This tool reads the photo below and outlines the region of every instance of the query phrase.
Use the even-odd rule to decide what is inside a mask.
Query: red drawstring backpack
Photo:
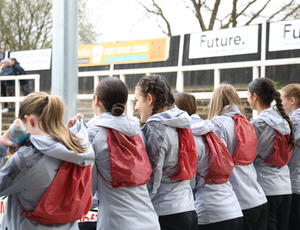
[[[112,182],[108,181],[103,177],[98,168],[98,172],[102,179],[109,184],[111,184],[113,188],[116,188],[125,186],[130,187],[147,184],[150,179],[152,171],[151,165],[143,141],[139,135],[131,137],[129,137],[122,133],[116,130],[108,128],[107,131],[107,139],[110,156],[111,166],[111,174]]]
[[[32,211],[25,210],[19,199],[18,201],[22,209],[21,215],[23,215],[27,218],[44,225],[57,224],[64,224],[73,222],[81,218],[89,212],[92,202],[92,166],[87,166],[83,167],[69,162],[63,162],[55,176],[51,184],[41,198],[36,208]]]
[[[271,155],[264,159],[265,162],[270,164],[276,167],[282,167],[288,164],[292,156],[292,150],[289,144],[290,135],[283,135],[276,130],[275,131],[275,138],[273,148],[274,146],[274,151]]]
[[[209,151],[210,149],[209,163],[209,167],[206,176],[200,176],[204,178],[206,183],[209,184],[222,184],[228,181],[233,169],[234,165],[234,163],[230,154],[220,137],[218,137],[215,133],[211,132],[210,132],[203,135],[201,136],[205,138],[205,139],[208,145]]]
[[[256,134],[254,128],[250,122],[243,116],[239,114],[232,117],[235,123],[235,128],[237,144],[233,156],[233,160],[236,165],[247,165],[253,163],[256,157],[257,147],[258,142]]]
[[[195,175],[197,170],[197,153],[196,146],[192,132],[190,129],[187,129],[177,128],[179,141],[179,148],[178,167],[177,171],[173,176],[169,177],[173,180],[188,180],[192,179]]]

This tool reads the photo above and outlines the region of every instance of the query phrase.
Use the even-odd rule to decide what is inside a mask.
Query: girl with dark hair
[[[230,182],[237,197],[244,216],[243,225],[245,230],[266,230],[267,226],[267,201],[263,189],[257,181],[257,175],[253,163],[256,157],[257,144],[257,140],[254,128],[241,112],[241,103],[240,98],[236,90],[232,85],[224,83],[214,90],[209,107],[209,119],[215,126],[215,131],[225,142],[234,162],[234,169],[230,177]]]
[[[198,218],[198,230],[220,230],[239,230],[242,223],[242,217],[243,215],[239,203],[230,183],[229,178],[232,172],[233,166],[233,162],[231,156],[222,140],[214,132],[215,126],[208,120],[202,120],[196,113],[196,100],[193,95],[186,93],[174,93],[175,100],[175,104],[181,109],[187,112],[191,116],[192,122],[192,132],[196,142],[198,158],[198,164],[196,178],[191,183],[193,188],[195,199],[195,205]]]
[[[286,113],[290,115],[290,118],[293,124],[293,130],[295,141],[294,149],[293,150],[292,157],[289,163],[290,175],[291,179],[292,191],[292,201],[291,210],[289,230],[298,230],[300,225],[300,84],[290,84],[281,89],[281,95],[283,107]]]
[[[136,101],[135,110],[139,113],[141,121],[144,125],[142,129],[148,154],[150,159],[153,171],[148,186],[149,193],[156,211],[159,217],[160,226],[162,230],[176,230],[180,229],[191,230],[197,229],[197,218],[194,205],[194,201],[190,181],[195,176],[197,165],[197,157],[196,148],[190,128],[190,116],[185,112],[172,105],[174,101],[170,86],[164,77],[159,75],[148,75],[139,80],[135,89],[135,95]]]
[[[138,230],[142,229],[149,230],[160,230],[158,218],[151,202],[146,185],[150,179],[151,171],[151,167],[149,159],[141,137],[141,133],[138,119],[124,115],[125,106],[127,101],[128,93],[127,86],[119,79],[115,77],[108,77],[101,80],[98,84],[93,101],[93,108],[96,115],[88,124],[89,137],[95,152],[96,158],[94,168],[93,187],[93,191],[98,193],[99,205],[98,209],[100,214],[98,217],[97,229],[104,229],[115,230],[119,229]]]
[[[273,230],[282,230],[287,229],[289,223],[289,219],[291,203],[291,183],[289,169],[287,165],[291,157],[291,148],[293,144],[292,125],[289,117],[285,114],[279,92],[276,89],[273,82],[267,78],[257,78],[248,85],[248,101],[252,109],[256,110],[259,114],[252,122],[255,129],[258,140],[257,157],[255,163],[258,181],[262,187],[267,197],[268,203],[268,229]],[[275,99],[276,104],[276,108],[270,106]]]

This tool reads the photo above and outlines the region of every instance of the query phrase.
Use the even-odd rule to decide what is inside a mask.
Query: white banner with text
[[[192,34],[191,33],[190,38],[189,57],[190,59],[201,58],[214,57],[245,54],[258,53],[258,25],[254,25],[252,26],[225,29],[205,32]]]
[[[284,21],[280,22],[270,23],[269,32],[269,51],[276,51],[291,50],[300,49],[300,20],[295,20],[291,21]]]

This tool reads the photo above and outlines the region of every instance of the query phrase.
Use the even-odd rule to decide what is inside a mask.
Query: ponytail
[[[124,112],[125,108],[124,104],[120,103],[117,103],[112,105],[111,114],[114,116],[121,116]]]
[[[228,105],[233,106],[234,105],[238,107],[240,111],[242,111],[241,100],[236,90],[232,85],[224,83],[223,82],[220,86],[215,89],[214,88],[213,94],[209,103],[208,119],[212,119],[214,116],[218,116],[222,114],[224,111],[224,107]]]
[[[43,92],[30,93],[21,103],[20,106],[19,119],[24,120],[25,115],[29,115],[31,114],[35,115],[39,118],[41,127],[44,132],[57,139],[61,144],[65,145],[68,149],[78,153],[82,153],[86,150],[80,143],[80,139],[70,132],[70,131],[64,123],[63,124],[64,105],[63,101],[57,96],[48,95],[47,93]]]
[[[261,103],[267,106],[271,106],[271,102],[275,100],[277,109],[280,114],[288,123],[291,131],[290,134],[290,143],[289,143],[293,148],[294,144],[293,128],[289,117],[285,112],[283,108],[281,97],[280,93],[276,89],[274,84],[272,80],[267,78],[258,78],[254,80],[248,85],[248,89],[251,94],[255,93],[259,98]]]
[[[290,139],[289,143],[292,147],[294,146],[294,142],[293,127],[292,123],[289,117],[285,112],[283,106],[281,96],[279,91],[277,90],[275,90],[274,95],[274,99],[276,103],[276,106],[281,116],[286,120],[289,125],[291,131],[290,132]]]

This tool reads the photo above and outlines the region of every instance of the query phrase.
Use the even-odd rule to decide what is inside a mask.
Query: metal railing
[[[40,91],[40,76],[41,75],[37,74],[28,75],[5,76],[0,76],[0,89],[1,87],[1,83],[4,81],[15,81],[15,96],[8,96],[0,97],[0,130],[2,133],[2,113],[3,103],[15,103],[15,118],[19,117],[18,116],[20,106],[20,102],[24,99],[24,96],[21,96],[20,91],[20,80],[34,80],[34,91],[36,92]]]
[[[95,89],[101,76],[106,76],[119,75],[121,80],[125,82],[125,79],[131,75],[138,74],[161,73],[177,72],[176,87],[176,91],[180,92],[184,92],[184,72],[197,71],[210,70],[214,70],[214,89],[220,85],[220,70],[231,69],[252,68],[252,80],[261,77],[265,77],[265,66],[272,66],[289,65],[300,64],[300,58],[287,58],[283,59],[261,60],[255,61],[234,62],[230,63],[204,64],[198,65],[189,65],[181,66],[183,65],[168,67],[158,67],[148,68],[132,69],[110,70],[96,71],[92,71],[80,72],[79,75],[80,78],[93,77],[93,85],[94,89]],[[127,108],[127,114],[132,115],[134,111],[134,95],[130,94],[128,99]],[[208,99],[212,97],[212,92],[200,92],[196,93],[191,93],[198,99]],[[92,94],[79,94],[77,99],[84,100],[91,100],[93,96]],[[242,98],[247,98],[247,91],[238,91],[239,96]]]

